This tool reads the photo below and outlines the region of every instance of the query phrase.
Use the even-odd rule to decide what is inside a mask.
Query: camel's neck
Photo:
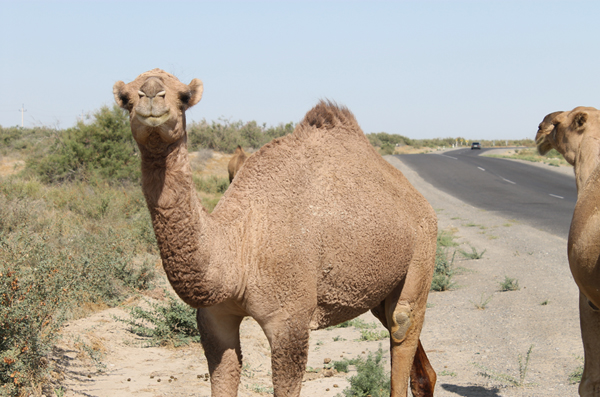
[[[593,171],[600,165],[600,139],[595,137],[588,137],[583,139],[579,147],[579,149],[574,166],[574,170],[576,178],[576,182],[578,194],[581,193]]]
[[[214,260],[211,251],[214,240],[214,229],[211,225],[210,217],[197,198],[192,179],[192,175],[185,140],[173,144],[167,149],[159,153],[140,145],[142,161],[142,186],[152,220],[165,271],[171,284],[180,297],[189,304],[195,307],[215,305],[228,297],[225,286],[217,277],[221,272]]]

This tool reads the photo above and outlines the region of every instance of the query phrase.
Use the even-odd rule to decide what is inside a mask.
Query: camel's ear
[[[131,111],[132,105],[129,95],[124,89],[126,84],[122,81],[117,81],[113,87],[113,92],[116,103],[122,108]]]
[[[573,123],[574,127],[578,129],[584,126],[584,125],[587,121],[588,117],[588,114],[584,112],[578,112],[573,118]]]
[[[201,80],[197,79],[193,79],[189,85],[187,91],[180,92],[179,97],[185,108],[186,109],[190,108],[196,104],[201,100],[203,92],[203,84]]]

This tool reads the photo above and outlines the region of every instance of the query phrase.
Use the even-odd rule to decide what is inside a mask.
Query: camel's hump
[[[316,106],[309,110],[293,134],[299,137],[307,133],[315,128],[323,130],[340,129],[340,128],[349,132],[363,134],[353,114],[347,107],[338,105],[334,102],[321,100]]]

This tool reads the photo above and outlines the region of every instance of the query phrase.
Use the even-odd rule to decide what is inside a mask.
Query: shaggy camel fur
[[[229,182],[231,183],[233,179],[242,166],[248,157],[240,145],[239,144],[234,153],[234,155],[231,159],[228,164]]]
[[[590,107],[578,107],[570,112],[556,112],[548,115],[540,125],[536,138],[539,152],[544,155],[550,148],[554,148],[561,153],[568,162],[574,166],[578,193],[578,197],[571,224],[568,241],[568,254],[570,269],[580,291],[579,307],[580,311],[580,322],[585,356],[583,376],[579,388],[579,395],[587,397],[600,397],[600,312],[598,308],[600,304],[600,214],[598,210],[598,203],[600,196],[600,111]]]
[[[244,316],[252,316],[263,329],[271,346],[272,377],[275,397],[299,397],[308,354],[309,331],[343,322],[371,310],[390,332],[392,396],[406,397],[410,376],[413,395],[432,396],[436,377],[419,342],[434,265],[437,229],[436,215],[429,204],[409,183],[401,173],[379,156],[371,146],[350,111],[322,101],[308,113],[292,134],[272,141],[250,157],[211,214],[202,207],[195,192],[186,144],[185,110],[200,101],[203,83],[195,79],[187,86],[168,73],[155,69],[141,75],[129,84],[118,81],[113,90],[117,103],[130,112],[132,133],[139,146],[142,160],[142,187],[151,216],[165,271],[174,289],[184,301],[197,309],[198,325],[210,372],[212,396],[237,396],[242,364],[239,327]]]

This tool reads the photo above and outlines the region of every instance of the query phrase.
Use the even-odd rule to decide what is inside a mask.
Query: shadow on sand
[[[489,388],[490,389],[480,386],[461,386],[449,384],[441,384],[441,387],[445,390],[456,394],[460,396],[467,397],[500,397],[499,389],[495,387]]]

